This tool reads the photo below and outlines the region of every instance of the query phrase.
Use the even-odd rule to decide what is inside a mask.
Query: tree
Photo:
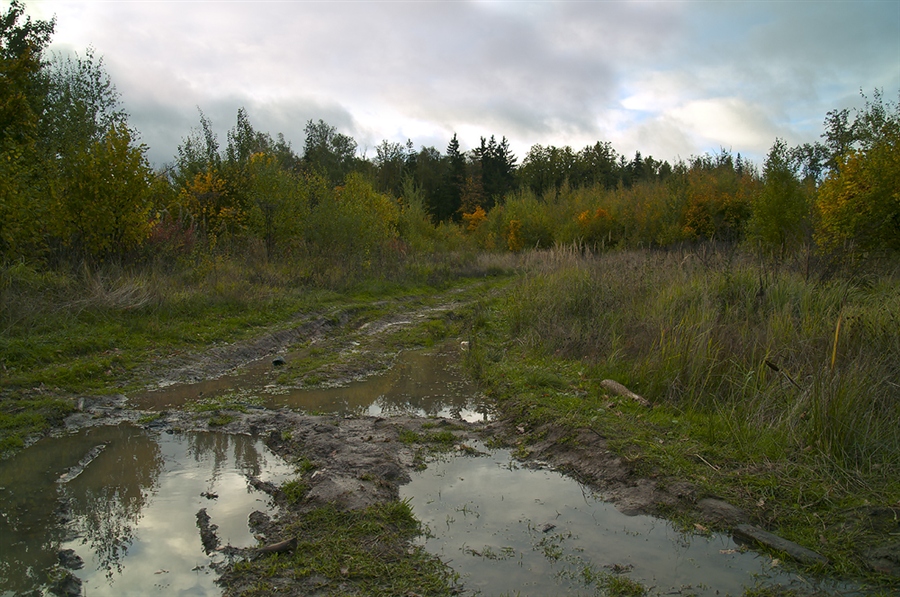
[[[865,109],[858,116],[853,125],[855,136],[850,148],[826,177],[819,190],[816,202],[818,221],[815,237],[818,244],[827,251],[846,250],[857,255],[900,251],[900,152],[900,104],[885,104],[880,94],[876,93],[873,100],[866,100]]]
[[[321,119],[316,123],[309,119],[305,128],[306,138],[304,148],[303,163],[306,168],[322,175],[334,186],[342,184],[347,176],[354,168],[356,164],[356,158],[357,142],[351,137],[337,132],[336,127],[330,126]]]
[[[482,136],[480,146],[472,151],[472,160],[479,170],[480,177],[484,192],[484,208],[489,209],[501,201],[505,195],[515,189],[515,167],[516,158],[511,152],[508,141],[505,137],[498,143],[493,135],[488,141]]]
[[[416,187],[423,193],[424,207],[433,221],[437,222],[441,220],[439,214],[444,196],[447,192],[446,187],[449,169],[449,158],[443,155],[435,147],[422,147],[416,157],[416,167],[413,175]]]
[[[460,150],[460,145],[455,132],[448,145],[447,152],[448,167],[443,174],[442,192],[432,200],[432,214],[437,221],[460,220],[461,212],[463,190],[466,184],[466,167],[465,156]]]
[[[177,148],[177,153],[174,176],[176,184],[180,186],[186,185],[195,178],[198,174],[211,171],[218,172],[221,167],[221,157],[219,153],[219,144],[217,136],[212,128],[212,124],[208,117],[198,108],[200,115],[200,128],[191,130],[189,134]]]
[[[40,126],[42,143],[51,160],[65,160],[70,153],[79,151],[101,140],[114,126],[127,124],[127,115],[121,105],[120,96],[104,67],[102,57],[95,56],[93,48],[88,48],[84,57],[76,55],[68,56],[55,55],[47,68],[47,93]]]
[[[394,196],[400,196],[407,171],[408,158],[406,148],[402,144],[385,140],[376,147],[375,163],[376,169],[376,183],[379,191],[388,193]]]
[[[293,239],[300,239],[308,214],[307,195],[299,188],[296,175],[283,169],[275,152],[259,152],[251,156],[248,170],[249,178],[249,196],[251,201],[250,222],[251,229],[264,240],[268,260],[275,259],[277,248]]]
[[[748,225],[748,236],[751,241],[771,250],[779,249],[782,254],[788,250],[795,249],[806,240],[810,211],[810,203],[801,183],[796,177],[791,152],[782,138],[776,140],[766,159],[763,170],[763,186],[760,193],[751,204],[751,215]]]
[[[544,147],[538,144],[531,147],[517,173],[520,183],[530,188],[535,195],[541,197],[550,189],[557,193],[565,183],[572,184],[571,178],[576,169],[577,157],[569,146],[561,148],[553,146]]]
[[[43,55],[55,27],[55,21],[33,21],[27,16],[23,23],[24,7],[22,2],[14,0],[6,13],[0,16],[0,133],[4,144],[20,145],[34,142],[46,92],[46,78],[43,72],[44,63]]]
[[[30,17],[24,19],[24,5],[14,0],[5,14],[0,15],[0,259],[38,258],[44,246],[48,188],[38,146],[38,129],[46,88],[43,54],[54,30],[55,21],[32,21]]]
[[[99,141],[70,157],[73,166],[65,188],[59,197],[60,235],[68,245],[94,258],[121,258],[138,247],[147,239],[150,228],[149,214],[151,206],[150,186],[152,172],[145,155],[146,146],[133,144],[130,131],[124,124],[115,124]]]
[[[589,187],[598,184],[609,190],[616,188],[620,179],[620,174],[618,164],[618,156],[610,142],[598,142],[591,146],[586,146],[577,156],[572,179],[569,183],[575,188]]]

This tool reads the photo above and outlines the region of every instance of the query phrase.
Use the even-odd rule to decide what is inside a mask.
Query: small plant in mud
[[[228,425],[236,419],[235,415],[227,413],[222,413],[215,410],[208,420],[208,426],[213,427],[220,427]]]
[[[437,597],[458,594],[457,577],[447,565],[410,542],[422,533],[422,527],[414,517],[409,502],[395,501],[371,506],[362,510],[342,511],[330,506],[321,507],[302,514],[286,530],[289,535],[299,538],[293,555],[271,554],[242,564],[225,573],[221,582],[230,594],[265,594],[254,589],[261,581],[272,585],[271,577],[286,577],[298,590],[298,594],[431,595]]]
[[[317,468],[317,465],[313,462],[306,456],[302,456],[297,459],[294,463],[295,470],[301,474],[306,474],[313,471]]]
[[[223,410],[245,413],[248,406],[261,406],[263,402],[262,398],[257,396],[243,395],[239,393],[230,393],[219,396],[201,397],[193,401],[188,402],[184,407],[185,410],[199,413],[210,412],[218,413]]]
[[[142,425],[147,425],[152,423],[165,417],[169,413],[166,411],[160,411],[146,414],[142,416],[138,419],[138,423]]]
[[[295,505],[303,501],[309,488],[306,484],[299,480],[293,480],[282,483],[281,490],[289,504]]]
[[[623,576],[608,575],[606,580],[600,583],[606,590],[609,597],[642,597],[647,594],[647,588],[640,583]]]

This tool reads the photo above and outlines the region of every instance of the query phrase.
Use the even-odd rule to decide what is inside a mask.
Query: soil
[[[271,450],[290,461],[308,460],[315,466],[302,479],[309,491],[300,505],[293,504],[280,488],[252,479],[248,481],[268,493],[281,508],[275,519],[258,512],[251,516],[252,530],[270,551],[291,550],[291,539],[284,529],[305,511],[326,504],[348,511],[398,499],[400,486],[410,480],[410,472],[422,465],[421,454],[430,447],[400,440],[403,431],[434,432],[434,418],[309,416],[290,411],[248,408],[246,412],[228,412],[232,422],[216,427],[217,431],[263,437]],[[713,496],[701,495],[692,483],[660,475],[654,478],[637,475],[624,459],[610,451],[603,437],[588,429],[579,431],[575,441],[556,441],[572,432],[555,428],[523,429],[516,421],[501,418],[490,422],[468,423],[458,420],[438,420],[439,429],[450,430],[456,438],[456,449],[464,449],[467,442],[478,439],[511,446],[527,442],[529,459],[557,469],[590,486],[626,514],[687,515],[714,530],[727,530],[751,520],[747,513]],[[352,341],[355,354],[374,353],[379,333],[413,322],[434,311],[433,307],[364,323],[347,336],[348,316],[313,315],[286,329],[246,343],[215,347],[202,354],[176,357],[153,367],[157,385],[216,378],[262,359],[271,360],[299,343],[318,341],[345,351]],[[85,397],[80,410],[65,421],[68,428],[129,422],[167,432],[210,429],[210,414],[176,410],[159,413],[148,423],[148,413],[132,409],[125,396]],[[333,367],[329,385],[339,385],[389,367],[392,355],[372,355]],[[355,593],[351,578],[329,587],[322,577],[297,581],[288,575],[281,579],[268,576],[264,579],[289,595],[307,595],[335,589],[348,594]],[[258,583],[254,573],[223,564],[221,582],[228,594],[238,594]],[[900,575],[900,544],[869,550],[873,569]],[[848,530],[862,525],[889,524],[896,533],[899,508],[888,513],[848,512]],[[239,559],[257,557],[259,550],[218,547]],[[203,545],[216,545],[215,529],[207,526]]]

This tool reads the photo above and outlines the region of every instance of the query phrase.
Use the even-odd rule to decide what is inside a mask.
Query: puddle
[[[83,561],[83,567],[73,572],[82,582],[84,595],[220,595],[210,564],[222,555],[206,556],[197,525],[197,512],[205,507],[223,545],[250,546],[257,544],[248,529],[248,515],[255,510],[270,512],[268,496],[248,486],[247,474],[278,484],[292,475],[293,469],[254,438],[213,433],[158,434],[124,425],[116,427],[95,427],[64,437],[42,439],[11,459],[0,462],[0,594],[9,595],[47,589],[47,570],[57,563],[59,550],[72,549]],[[211,500],[203,494],[219,496]]]
[[[808,582],[784,570],[769,557],[752,551],[743,552],[730,536],[715,534],[709,536],[681,534],[664,520],[646,516],[628,516],[592,495],[589,489],[552,470],[521,468],[507,451],[499,450],[482,457],[451,457],[430,463],[427,470],[414,474],[411,483],[401,487],[401,499],[409,499],[415,514],[431,532],[419,541],[427,550],[449,564],[460,575],[466,589],[487,596],[597,595],[597,579],[625,577],[650,589],[649,595],[739,596],[759,582],[810,589]],[[826,587],[817,586],[818,594],[831,594]]]
[[[394,415],[437,416],[462,419],[472,422],[489,419],[489,407],[474,385],[465,379],[459,368],[459,350],[457,344],[452,344],[425,351],[407,351],[400,354],[392,368],[386,372],[336,388],[294,390],[282,393],[275,387],[264,388],[266,376],[272,373],[271,359],[257,362],[248,367],[245,373],[197,383],[173,385],[132,397],[130,402],[137,408],[147,410],[161,410],[178,407],[199,396],[212,397],[242,392],[267,408],[288,408],[318,414],[389,416]]]

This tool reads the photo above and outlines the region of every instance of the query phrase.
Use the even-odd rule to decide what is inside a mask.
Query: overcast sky
[[[869,95],[878,87],[894,102],[900,90],[900,0],[696,2],[578,1],[543,2],[435,1],[84,1],[34,0],[26,3],[28,15],[58,20],[51,50],[82,53],[90,45],[103,60],[156,167],[173,160],[180,142],[199,124],[198,106],[211,119],[222,143],[243,106],[256,130],[285,135],[298,153],[302,150],[306,121],[322,119],[355,139],[370,158],[382,139],[437,147],[443,154],[454,131],[465,150],[478,144],[481,136],[507,137],[520,162],[533,144],[581,147],[607,140],[620,152],[673,160],[725,148],[761,162],[777,136],[792,144],[818,140],[828,110],[861,105],[860,89]]]

